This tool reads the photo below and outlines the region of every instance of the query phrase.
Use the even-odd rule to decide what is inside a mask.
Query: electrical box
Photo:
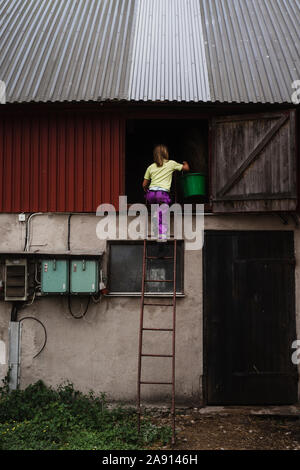
[[[41,292],[44,294],[63,294],[68,293],[69,289],[69,262],[66,260],[61,260],[51,259],[49,260],[42,260],[41,265]]]
[[[22,301],[27,300],[27,286],[28,282],[27,263],[27,259],[7,259],[5,262],[5,293],[4,297],[5,301]]]
[[[80,293],[83,294],[91,294],[99,292],[99,262],[95,260],[83,260],[77,259],[71,261],[70,270],[70,292],[74,294]]]

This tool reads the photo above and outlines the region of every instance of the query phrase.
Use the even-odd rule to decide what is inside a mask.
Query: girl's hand
[[[146,193],[147,192],[150,182],[149,180],[145,179],[144,180],[142,184],[143,188],[143,189]]]
[[[183,166],[182,171],[190,171],[190,168],[188,162],[184,161],[183,162]]]

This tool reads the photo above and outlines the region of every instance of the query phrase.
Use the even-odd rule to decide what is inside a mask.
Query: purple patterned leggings
[[[166,221],[164,217],[168,210],[168,206],[170,205],[171,201],[170,194],[166,191],[159,191],[149,190],[145,195],[147,203],[151,205],[152,204],[163,204],[159,208],[157,212],[158,222],[158,231],[159,235],[163,234],[167,234],[168,230],[168,226]]]

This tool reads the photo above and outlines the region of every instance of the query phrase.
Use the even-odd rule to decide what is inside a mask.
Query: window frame
[[[111,268],[112,270],[111,261],[111,245],[138,245],[142,245],[144,241],[140,239],[138,240],[107,240],[107,285],[109,292],[106,297],[141,297],[141,292],[111,292],[110,290]],[[181,259],[180,263],[181,277],[181,287],[180,292],[176,292],[176,298],[185,297],[184,284],[184,266],[185,244],[183,239],[179,239],[176,241],[180,243],[179,248],[181,251]],[[169,298],[173,298],[173,292],[145,292],[144,295],[146,297]],[[155,240],[148,240],[155,243]]]

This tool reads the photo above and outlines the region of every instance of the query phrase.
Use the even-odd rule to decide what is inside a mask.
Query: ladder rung
[[[172,280],[153,280],[149,279],[148,281],[146,278],[144,282],[175,282]]]
[[[172,307],[175,305],[173,304],[165,304],[161,303],[163,304],[153,303],[155,304],[151,303],[146,303],[145,305],[145,303],[142,305],[147,306],[161,306]]]
[[[162,384],[169,385],[173,385],[173,382],[155,382],[141,381],[140,384]]]
[[[173,357],[173,355],[159,354],[143,354],[142,352],[141,356],[152,357]]]
[[[150,331],[173,331],[173,329],[169,328],[142,328],[143,330]]]

